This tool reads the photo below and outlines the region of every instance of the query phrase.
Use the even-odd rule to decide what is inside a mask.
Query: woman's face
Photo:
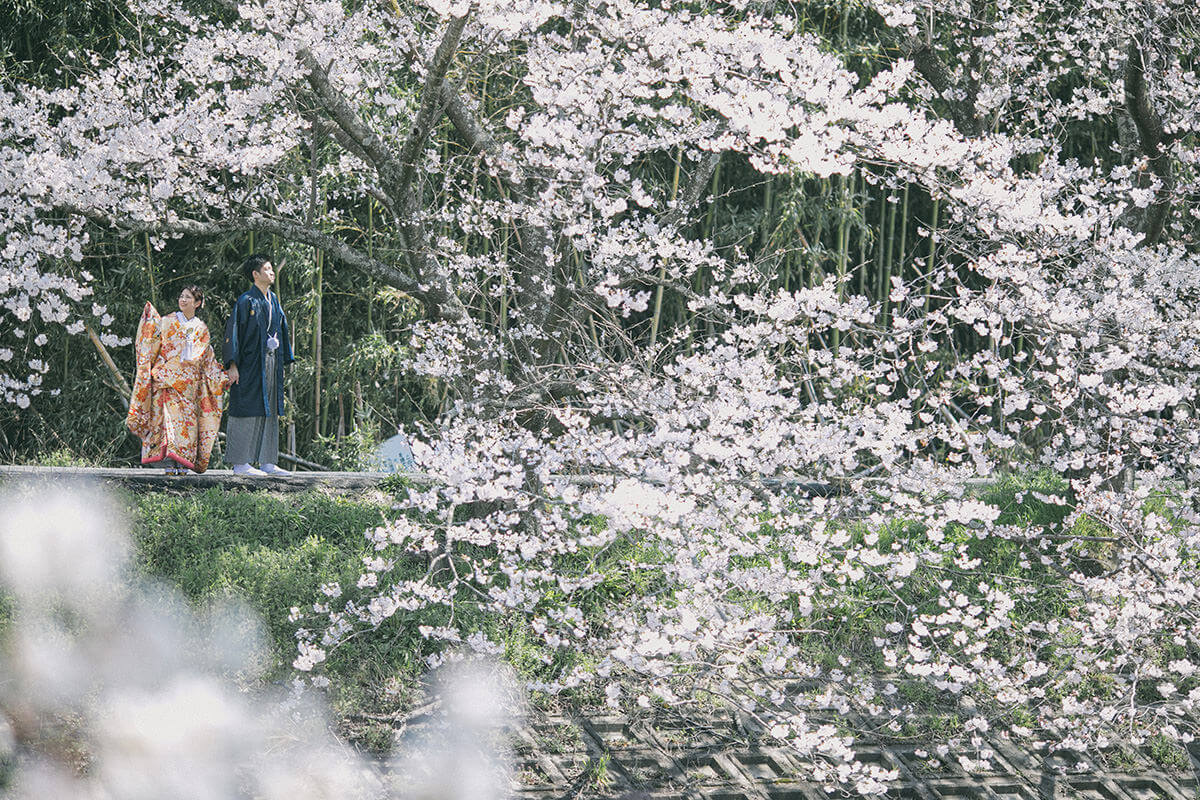
[[[185,289],[181,293],[178,300],[179,308],[184,315],[190,319],[195,313],[198,306],[195,298],[190,291]]]

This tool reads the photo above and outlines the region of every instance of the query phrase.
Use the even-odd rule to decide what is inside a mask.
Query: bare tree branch
[[[350,267],[379,280],[413,297],[426,306],[432,316],[444,319],[461,319],[467,314],[455,297],[455,303],[447,303],[441,294],[387,263],[371,257],[341,240],[313,228],[297,223],[254,215],[214,222],[207,222],[185,219],[145,221],[110,217],[94,210],[72,206],[59,206],[63,211],[81,215],[93,222],[131,233],[176,234],[199,236],[219,236],[252,231],[277,235],[287,240],[317,247],[334,259]]]
[[[453,59],[467,21],[467,15],[451,19],[427,68],[426,80],[423,88],[420,106],[399,156],[401,168],[399,177],[401,193],[411,191],[411,185],[417,166],[418,156],[443,111],[442,89],[446,74]]]
[[[963,136],[974,137],[981,135],[982,126],[977,113],[974,96],[969,96],[961,100],[955,100],[950,97],[954,88],[952,77],[948,69],[937,56],[930,44],[915,38],[910,38],[901,46],[907,57],[911,59],[917,71],[938,93],[948,104],[955,127]]]

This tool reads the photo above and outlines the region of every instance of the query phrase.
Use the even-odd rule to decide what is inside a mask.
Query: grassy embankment
[[[291,607],[306,609],[323,598],[319,587],[335,581],[352,592],[365,556],[373,552],[363,534],[392,516],[392,498],[385,493],[341,498],[316,492],[294,494],[209,490],[200,494],[122,493],[136,547],[136,568],[142,576],[176,585],[189,600],[201,604],[231,596],[244,600],[263,617],[270,638],[264,680],[279,681],[289,678],[296,624],[288,620]],[[331,656],[327,671],[334,680],[329,697],[346,730],[367,745],[385,747],[391,739],[386,716],[407,706],[430,644],[419,635],[418,626],[447,624],[438,609],[397,615],[377,633],[352,639]],[[839,654],[876,661],[879,649],[869,644],[895,617],[897,599],[915,613],[935,613],[947,589],[970,592],[977,577],[931,563],[918,569],[900,590],[868,583],[818,599],[811,632],[798,642],[808,660],[833,668]],[[1029,586],[1014,612],[1022,623],[1069,613],[1062,577],[1043,568],[1018,542],[995,537],[979,540],[968,530],[956,525],[946,534],[964,544],[967,557],[981,559],[983,573],[1010,577]],[[579,554],[561,562],[563,572],[598,570],[607,577],[583,598],[575,598],[586,615],[601,620],[609,607],[633,593],[646,590],[647,566],[663,557],[649,545],[630,535],[600,552]],[[1030,491],[1063,491],[1063,482],[1044,474],[1003,480],[983,491],[984,498],[1004,510],[1000,523],[1037,528],[1057,525],[1064,519],[1065,507],[1040,502]],[[960,725],[954,701],[915,681],[900,685],[915,713],[897,738],[922,740],[948,734]],[[483,630],[507,647],[507,657],[521,673],[531,676],[547,671],[539,644],[529,638],[528,627],[481,615],[468,621],[460,614],[456,622]],[[919,525],[897,521],[881,535],[877,547],[888,548],[894,540],[918,549],[927,532]],[[742,566],[753,567],[759,559],[787,556],[774,550],[769,524],[759,533],[765,555],[748,558]],[[1081,518],[1074,533],[1095,533],[1096,522]],[[397,571],[425,572],[426,564],[399,565]],[[770,603],[766,597],[745,597],[744,602],[759,606]],[[7,612],[0,602],[0,628]]]

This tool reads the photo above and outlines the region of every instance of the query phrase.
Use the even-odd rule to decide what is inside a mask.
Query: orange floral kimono
[[[142,440],[142,463],[152,463],[168,458],[199,473],[206,471],[219,428],[221,413],[220,396],[228,388],[229,380],[214,356],[207,327],[196,317],[187,321],[180,312],[161,317],[148,301],[140,321],[135,345],[137,369],[132,398],[126,421],[127,428]]]

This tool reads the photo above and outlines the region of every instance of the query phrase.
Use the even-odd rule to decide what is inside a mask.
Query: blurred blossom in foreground
[[[12,620],[0,633],[0,791],[5,797],[104,800],[220,800],[249,797],[271,800],[344,800],[401,797],[483,799],[503,796],[508,783],[488,738],[502,726],[496,669],[463,672],[442,684],[445,721],[431,723],[417,750],[394,761],[410,774],[433,777],[416,785],[384,772],[336,739],[313,696],[287,699],[264,690],[241,690],[228,676],[252,674],[264,660],[262,627],[252,611],[230,602],[197,613],[174,589],[136,579],[129,564],[130,544],[117,505],[93,488],[23,485],[0,494],[0,591],[14,602]]]
[[[498,756],[499,742],[509,724],[521,716],[522,700],[515,677],[507,667],[490,663],[472,662],[444,667],[434,688],[436,696],[442,698],[441,713],[424,726],[417,726],[403,739],[401,752],[393,761],[389,771],[398,796],[410,800],[440,800],[444,798],[470,798],[474,800],[495,800],[507,796],[511,779],[507,762]]]

